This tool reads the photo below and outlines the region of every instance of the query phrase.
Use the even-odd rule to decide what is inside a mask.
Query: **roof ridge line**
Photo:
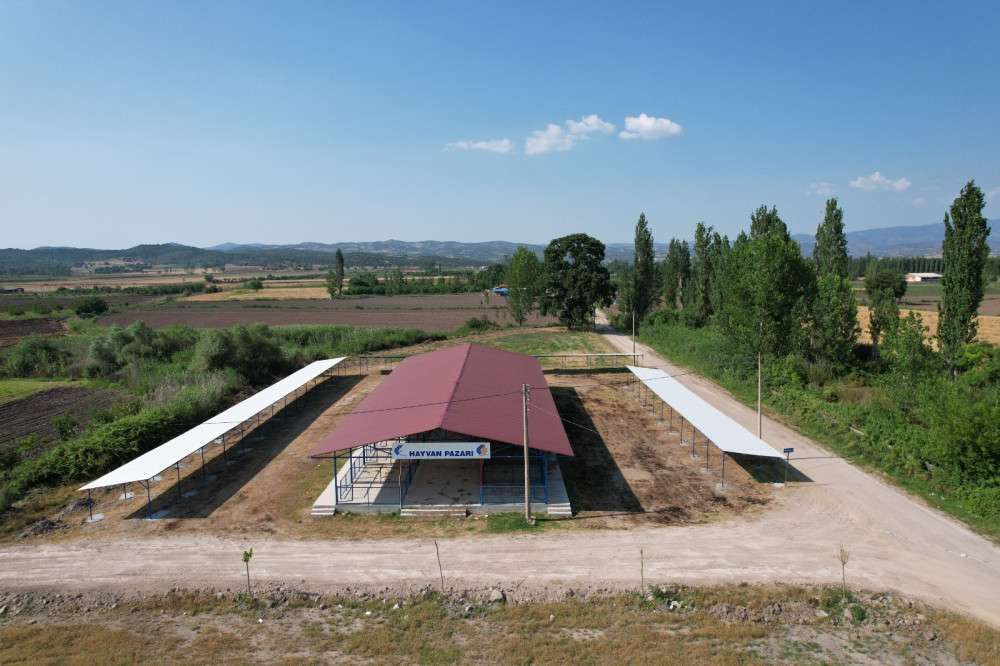
[[[442,416],[442,424],[447,417],[454,402],[455,395],[456,395],[459,382],[464,373],[464,369],[466,366],[473,347],[472,343],[466,343],[466,352],[463,358],[461,366],[459,368],[458,375],[455,379],[447,401],[445,404]]]

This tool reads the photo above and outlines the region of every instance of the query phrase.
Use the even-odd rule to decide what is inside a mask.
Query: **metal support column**
[[[177,480],[177,486],[178,498],[182,497],[181,489],[180,466],[179,462],[175,464]]]

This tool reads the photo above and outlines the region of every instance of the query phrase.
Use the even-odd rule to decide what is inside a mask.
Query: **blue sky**
[[[4,246],[68,245],[106,247],[172,241],[193,244],[404,239],[545,241],[581,230],[607,241],[628,241],[640,210],[650,218],[657,240],[688,236],[699,219],[735,236],[758,204],[775,204],[793,232],[814,232],[828,192],[840,197],[848,230],[937,222],[964,182],[973,177],[992,196],[987,215],[1000,215],[1000,3],[647,3],[48,2],[0,0],[0,215]]]

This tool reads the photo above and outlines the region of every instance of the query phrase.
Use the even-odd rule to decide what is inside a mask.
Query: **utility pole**
[[[524,476],[524,499],[525,505],[524,509],[526,522],[531,523],[530,485],[529,448],[528,407],[530,396],[530,387],[527,383],[522,385],[523,446]]]
[[[757,387],[757,431],[758,437],[762,439],[762,362],[761,358],[762,354],[758,350],[757,361],[758,378]]]
[[[633,308],[632,313],[632,347],[633,363],[636,363],[636,353],[635,330],[635,313]]]

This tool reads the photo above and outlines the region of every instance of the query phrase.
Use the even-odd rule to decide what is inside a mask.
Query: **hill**
[[[165,265],[187,267],[222,267],[228,264],[260,266],[268,270],[302,268],[311,269],[332,266],[334,260],[331,252],[285,247],[239,245],[228,251],[200,248],[173,243],[140,245],[125,249],[108,249],[53,247],[41,247],[29,250],[10,248],[0,250],[0,275],[69,275],[72,267],[88,262],[130,259],[149,265]],[[348,265],[376,268],[435,264],[450,267],[467,266],[471,262],[455,258],[422,255],[418,253],[405,255],[386,253],[345,250],[345,259]]]
[[[866,230],[846,232],[849,254],[853,256],[863,256],[870,253],[875,256],[941,256],[944,233],[944,226],[940,222],[927,225],[890,227]],[[808,234],[794,234],[793,237],[800,245],[804,254],[811,255],[815,236]],[[1000,233],[992,233],[988,241],[993,255],[1000,253]],[[994,231],[1000,226],[1000,220],[990,220],[990,226]]]

